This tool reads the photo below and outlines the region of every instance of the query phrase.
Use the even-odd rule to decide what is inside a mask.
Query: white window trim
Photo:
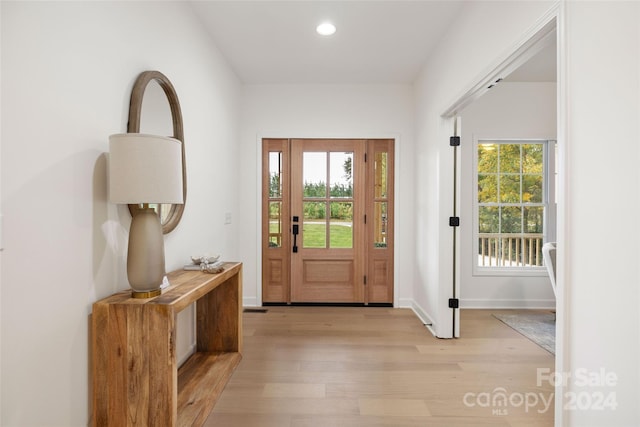
[[[481,137],[473,135],[473,179],[472,204],[473,208],[472,233],[472,255],[471,259],[473,276],[544,276],[548,274],[545,266],[527,267],[484,267],[478,265],[479,239],[478,234],[478,217],[479,213],[478,194],[478,144],[483,141],[502,143],[544,143],[544,169],[543,173],[544,185],[543,192],[546,205],[543,228],[543,243],[556,240],[556,206],[555,199],[556,151],[555,147],[557,142],[555,138],[503,138]]]

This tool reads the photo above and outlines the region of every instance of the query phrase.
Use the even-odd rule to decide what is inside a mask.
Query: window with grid
[[[479,140],[477,144],[476,171],[476,209],[475,246],[477,258],[475,271],[518,270],[534,270],[541,269],[543,265],[542,249],[548,224],[549,192],[547,176],[549,172],[548,141],[539,140],[513,141]]]

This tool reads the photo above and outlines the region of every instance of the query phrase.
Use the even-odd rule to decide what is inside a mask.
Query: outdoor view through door
[[[263,139],[262,230],[262,277],[263,303],[338,303],[393,304],[393,140],[313,139]]]

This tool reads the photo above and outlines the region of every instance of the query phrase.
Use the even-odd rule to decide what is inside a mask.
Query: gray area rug
[[[493,314],[493,316],[512,328],[554,355],[555,353],[555,326],[556,324],[555,313],[549,312],[520,312],[512,314]]]

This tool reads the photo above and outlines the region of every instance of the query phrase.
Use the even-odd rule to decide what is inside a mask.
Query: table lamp
[[[165,272],[164,242],[161,222],[154,208],[149,204],[171,203],[180,204],[184,203],[183,198],[181,141],[173,138],[138,133],[115,134],[109,137],[109,198],[112,203],[131,204],[139,204],[143,207],[137,210],[132,219],[129,236],[127,262],[127,274],[133,298],[150,298],[161,294],[160,288]]]

